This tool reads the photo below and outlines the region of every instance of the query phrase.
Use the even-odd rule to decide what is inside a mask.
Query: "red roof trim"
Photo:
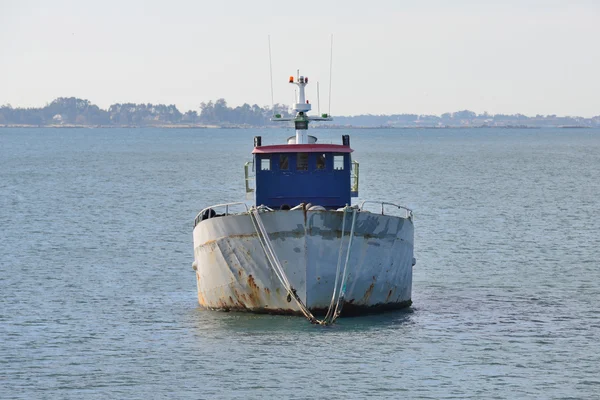
[[[351,148],[347,146],[334,144],[285,144],[281,145],[274,145],[255,147],[252,154],[286,153],[307,152],[309,153],[314,152],[325,152],[348,153],[354,152]]]

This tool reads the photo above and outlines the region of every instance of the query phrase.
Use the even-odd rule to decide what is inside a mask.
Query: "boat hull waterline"
[[[207,309],[278,314],[301,314],[299,307],[290,297],[269,263],[250,215],[244,212],[206,219],[197,224],[193,233],[196,273],[199,305]],[[361,211],[356,213],[356,220],[347,268],[346,292],[341,316],[356,315],[411,306],[414,230],[412,218],[378,214]],[[262,212],[260,216],[290,284],[304,304],[315,314],[322,315],[327,311],[334,291],[341,241],[342,269],[347,255],[352,214],[339,211],[315,211],[294,210]]]

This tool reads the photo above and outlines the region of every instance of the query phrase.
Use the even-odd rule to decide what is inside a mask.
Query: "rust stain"
[[[205,307],[207,306],[206,300],[205,299],[201,292],[198,292],[198,298],[199,304]]]
[[[374,287],[374,285],[376,284],[372,283],[371,284],[365,293],[363,297],[362,302],[367,303],[369,299],[372,294]]]
[[[248,303],[253,306],[256,306],[260,304],[259,299],[253,294],[249,294],[248,297]]]
[[[248,295],[248,301],[254,306],[260,305],[260,289],[258,285],[256,283],[254,279],[253,275],[249,274],[247,281],[250,289],[250,293]]]
[[[238,276],[242,277],[240,276],[242,276],[242,271],[240,270],[238,270]]]
[[[231,297],[230,295],[229,300],[239,308],[240,307],[246,309],[247,307],[246,303],[247,301],[246,295],[243,292],[240,296],[240,293],[235,289],[234,288],[235,302]]]
[[[243,304],[240,300],[240,295],[236,289],[234,289],[234,293],[236,301],[235,302],[236,304],[240,304],[244,305]],[[230,298],[231,300],[231,295]]]
[[[394,289],[390,289],[386,298],[386,302],[388,302],[392,295],[394,291]]]
[[[259,290],[259,288],[254,279],[253,275],[250,274],[248,277],[248,283],[251,289],[255,290]]]
[[[256,298],[251,294],[246,295],[246,293],[239,294],[237,290],[234,290],[235,296],[236,300],[237,298],[236,304],[248,309],[248,305],[252,307],[256,307],[258,303],[257,302]]]
[[[223,299],[219,299],[218,302],[219,307],[225,309],[223,310],[229,311],[229,308],[227,304]]]

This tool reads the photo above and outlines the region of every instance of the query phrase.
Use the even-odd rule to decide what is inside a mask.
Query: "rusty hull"
[[[236,214],[209,219],[201,222],[194,229],[194,250],[199,304],[206,309],[245,311],[278,314],[301,314],[294,300],[289,301],[286,292],[269,265],[249,214]],[[360,212],[357,217],[348,270],[347,292],[343,315],[356,315],[406,307],[411,304],[413,241],[413,221],[405,218]],[[338,211],[308,211],[297,210],[260,213],[276,252],[291,284],[305,304],[315,313],[325,313],[331,299],[340,245],[343,213]],[[347,212],[342,251],[345,260],[352,215]]]

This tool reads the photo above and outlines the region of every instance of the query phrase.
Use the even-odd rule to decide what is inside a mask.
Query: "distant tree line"
[[[270,123],[270,118],[275,114],[280,114],[286,117],[290,117],[288,107],[280,104],[275,104],[273,110],[269,107],[260,107],[255,104],[251,106],[247,104],[233,108],[228,107],[225,99],[220,99],[215,102],[201,103],[201,113],[199,116],[200,122],[204,123],[217,125],[225,123],[237,125],[264,126]]]
[[[180,112],[175,105],[153,104],[117,103],[104,110],[86,100],[73,97],[67,98],[62,97],[41,108],[14,108],[9,105],[0,106],[0,125],[30,125],[37,126],[60,125],[111,126],[146,126],[186,124],[192,125],[243,126],[270,126],[270,117],[275,114],[290,117],[289,109],[285,105],[277,104],[273,107],[244,104],[233,108],[223,99],[200,104],[199,112],[191,110],[184,113]],[[589,118],[567,116],[562,118],[555,115],[538,115],[531,117],[520,114],[509,115],[484,113],[480,114],[467,110],[445,113],[440,116],[411,114],[341,116],[334,118],[334,126],[392,127],[499,126],[521,126],[538,127],[561,126],[600,127],[600,116]],[[322,126],[333,126],[329,123]]]
[[[276,113],[289,116],[288,108],[277,103],[273,111],[270,107],[246,104],[234,108],[228,107],[225,99],[220,99],[215,102],[201,103],[199,112],[190,110],[184,113],[180,112],[175,105],[153,104],[117,103],[104,110],[86,100],[73,97],[67,98],[62,97],[41,108],[14,108],[10,105],[0,106],[0,125],[26,125],[43,126],[47,125],[138,126],[146,126],[172,124],[236,125],[259,126],[267,125],[271,116]]]
[[[432,115],[405,114],[383,115],[366,115],[334,117],[335,124],[340,125],[368,127],[463,127],[471,126],[476,127],[499,127],[516,126],[539,127],[561,127],[566,126],[589,127],[600,127],[600,116],[588,118],[569,116],[560,117],[556,115],[538,115],[531,117],[520,114],[509,115],[503,114],[497,114],[493,115],[486,112],[480,114],[467,110],[450,113],[445,113],[440,116]]]

